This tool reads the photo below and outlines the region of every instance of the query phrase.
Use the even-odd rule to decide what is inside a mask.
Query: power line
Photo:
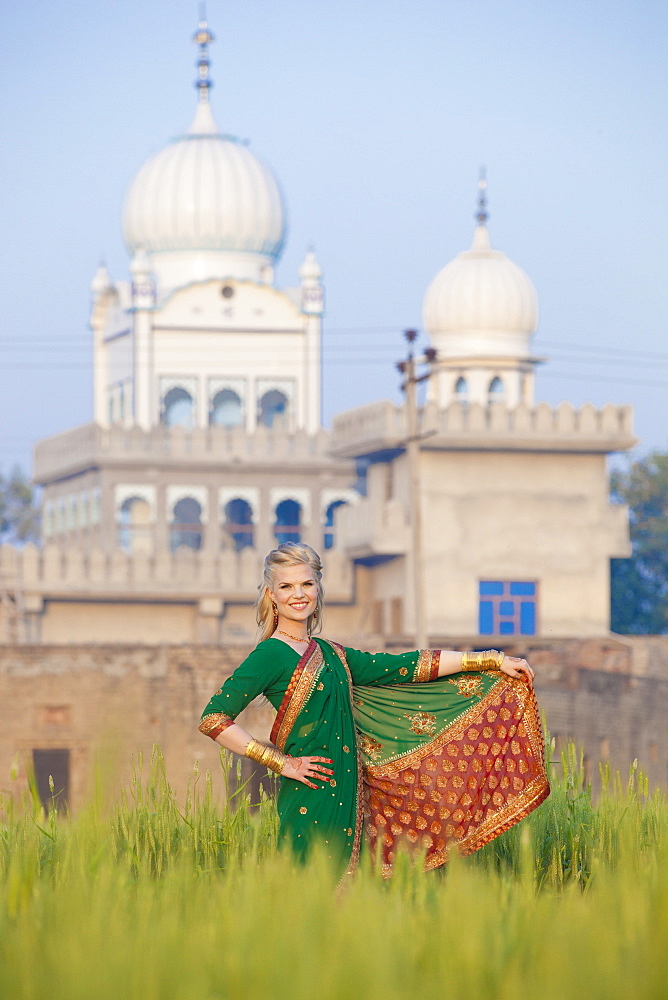
[[[540,340],[536,347],[537,351],[544,347],[559,350],[565,349],[583,353],[589,353],[635,359],[643,358],[668,362],[668,352],[644,351],[633,348],[621,348],[561,341]],[[59,350],[63,347],[68,350],[79,348],[87,350],[93,350],[93,336],[86,337],[65,335],[57,338],[33,337],[0,338],[0,349],[18,350],[35,348]],[[325,326],[323,332],[323,347],[328,348],[327,340],[330,335],[344,335],[387,334],[397,336],[397,330],[393,327],[345,327],[339,328]],[[214,335],[235,333],[234,329],[197,331]],[[392,342],[386,345],[388,350],[397,350]],[[267,330],[258,332],[268,334],[283,332]],[[369,345],[355,345],[363,348]]]

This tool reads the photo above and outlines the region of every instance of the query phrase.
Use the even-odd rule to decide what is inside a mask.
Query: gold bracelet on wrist
[[[288,760],[287,756],[280,752],[277,748],[263,744],[252,738],[245,751],[245,756],[257,762],[278,774],[282,773],[284,767]]]
[[[481,671],[489,669],[499,670],[505,655],[502,651],[492,649],[479,652],[466,651],[462,653],[461,671]]]

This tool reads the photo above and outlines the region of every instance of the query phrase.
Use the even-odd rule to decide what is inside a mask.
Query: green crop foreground
[[[113,807],[102,806],[102,795],[72,819],[41,811],[34,799],[19,812],[8,797],[0,814],[0,997],[15,1000],[233,1000],[306,1000],[418,998],[605,1000],[665,997],[668,917],[668,804],[663,794],[648,795],[645,779],[632,767],[628,783],[605,774],[603,793],[594,805],[572,747],[553,776],[552,797],[522,824],[470,858],[454,857],[446,870],[424,874],[403,857],[394,878],[385,882],[366,864],[344,892],[336,894],[325,860],[317,855],[307,867],[296,867],[276,850],[276,814],[268,798],[252,811],[243,787],[224,808],[215,804],[209,774],[195,777],[185,804],[179,803],[168,782],[158,749],[145,775],[139,761],[127,790]],[[230,783],[230,763],[223,755],[223,779]]]

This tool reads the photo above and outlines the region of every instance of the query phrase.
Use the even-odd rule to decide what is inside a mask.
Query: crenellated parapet
[[[116,463],[126,466],[172,466],[176,460],[180,468],[202,467],[217,468],[230,464],[281,466],[321,462],[329,464],[329,433],[323,429],[313,435],[301,430],[286,433],[278,425],[274,428],[259,427],[251,434],[238,427],[211,426],[187,431],[180,427],[157,426],[148,432],[137,426],[125,427],[119,425],[106,427],[90,423],[42,440],[36,445],[34,455],[34,481],[41,485],[59,478],[65,478],[102,465],[108,467]]]
[[[539,451],[593,453],[607,453],[629,449],[638,442],[633,433],[632,407],[608,404],[599,409],[588,403],[578,408],[565,401],[555,408],[544,402],[533,407],[522,404],[511,407],[502,402],[486,404],[453,402],[444,408],[429,402],[421,412],[421,448],[425,450]],[[406,414],[403,408],[385,400],[340,413],[333,421],[331,452],[338,457],[345,458],[390,454],[403,449],[407,434]]]
[[[145,552],[128,553],[118,549],[112,552],[51,544],[40,547],[30,544],[20,549],[7,544],[0,546],[0,574],[19,581],[28,613],[40,610],[43,598],[97,601],[101,599],[130,599],[197,600],[214,598],[223,603],[254,603],[262,573],[264,553],[250,547],[237,552],[228,551],[215,555],[182,547],[173,552],[164,551],[153,554]],[[323,554],[327,584],[328,601],[348,603],[353,597],[353,566],[342,552],[331,550]]]

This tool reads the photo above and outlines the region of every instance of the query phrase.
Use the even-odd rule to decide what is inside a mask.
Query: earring
[[[317,620],[318,616],[318,613],[317,606],[312,615],[312,621],[314,624]]]
[[[278,624],[278,613],[277,604],[272,600],[273,617],[273,621],[274,629],[276,629]]]

